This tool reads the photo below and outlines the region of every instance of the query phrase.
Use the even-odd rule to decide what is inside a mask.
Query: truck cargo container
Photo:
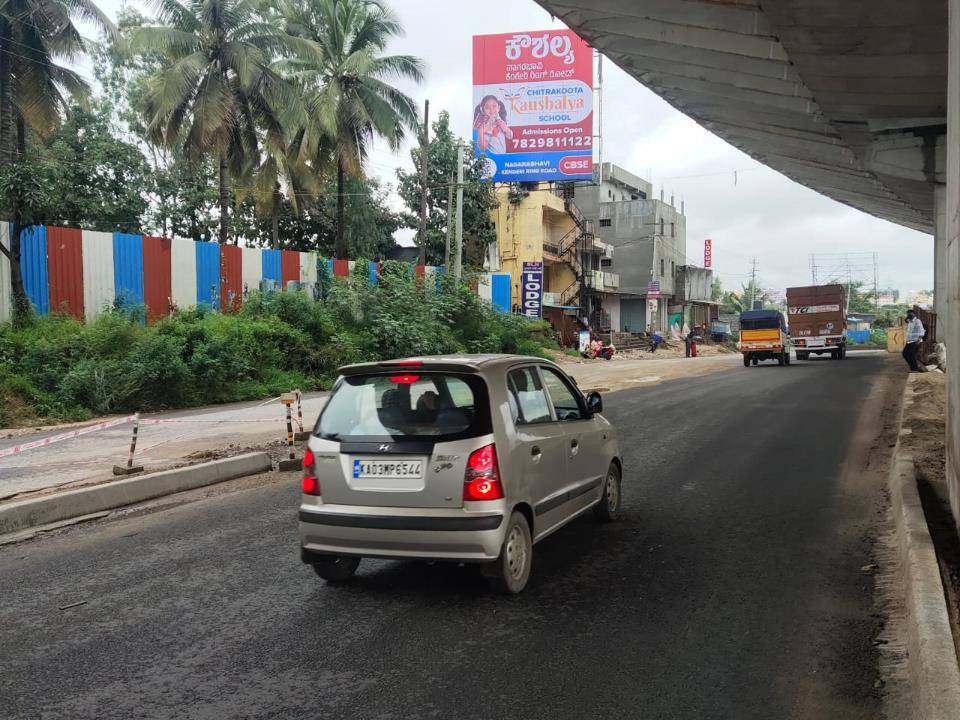
[[[811,354],[816,355],[828,354],[832,359],[843,359],[846,354],[846,331],[847,295],[845,287],[839,284],[788,288],[786,292],[790,334],[793,340],[798,360],[807,360]]]

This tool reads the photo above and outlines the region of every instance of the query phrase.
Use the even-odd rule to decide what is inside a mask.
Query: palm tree
[[[116,39],[117,33],[113,24],[91,0],[0,0],[0,171],[25,159],[28,129],[43,138],[55,130],[68,112],[70,99],[82,103],[89,94],[89,86],[76,72],[57,64],[58,60],[72,60],[86,51],[86,44],[73,20],[77,19],[90,23]],[[0,243],[0,250],[10,261],[15,318],[23,318],[30,308],[24,291],[20,266],[20,233],[26,201],[22,184],[11,179],[10,187],[15,187],[10,203],[13,227],[8,247]]]
[[[385,5],[375,0],[281,0],[277,7],[289,35],[309,41],[313,49],[307,53],[299,52],[285,63],[285,68],[305,91],[308,117],[295,145],[319,170],[329,163],[336,168],[337,193],[335,253],[338,258],[346,258],[345,225],[345,174],[362,175],[362,164],[375,137],[383,137],[393,151],[399,150],[407,129],[418,129],[417,109],[412,98],[389,84],[394,79],[405,78],[420,82],[423,78],[423,62],[416,57],[404,55],[381,55],[390,39],[403,33],[399,21]]]
[[[290,85],[269,66],[275,54],[289,52],[299,44],[262,18],[253,0],[157,0],[158,18],[165,25],[141,28],[134,34],[134,44],[146,52],[162,52],[171,63],[152,81],[145,106],[150,133],[168,145],[182,145],[187,159],[209,155],[219,160],[220,243],[228,241],[230,193],[229,176],[240,177],[259,160],[261,135],[277,146],[283,143],[284,125],[301,123],[298,100]],[[306,51],[301,42],[298,50]]]

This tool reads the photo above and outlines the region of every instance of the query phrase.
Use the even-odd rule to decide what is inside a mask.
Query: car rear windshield
[[[747,319],[741,320],[741,330],[767,330],[771,329],[775,330],[780,328],[780,323],[778,318],[774,317],[769,318]]]
[[[486,386],[480,376],[438,372],[395,373],[344,377],[337,384],[317,423],[316,434],[327,439],[344,440],[420,438],[434,440],[447,440],[478,436],[491,433],[491,420]]]

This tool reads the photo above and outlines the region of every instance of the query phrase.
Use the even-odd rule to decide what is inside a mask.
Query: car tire
[[[514,511],[510,517],[498,559],[483,569],[494,589],[503,594],[518,594],[524,589],[528,581],[532,565],[532,545],[531,530],[526,518],[520,511]]]
[[[797,360],[800,361],[804,361],[808,360],[809,355],[805,352],[798,352],[797,355]]]
[[[602,496],[599,503],[595,505],[593,511],[595,519],[601,522],[610,522],[619,519],[622,498],[621,485],[621,472],[616,463],[611,463],[604,481]]]
[[[362,558],[338,555],[317,556],[311,564],[315,573],[329,584],[336,584],[345,582],[353,577],[360,564]]]
[[[750,365],[750,356],[745,354],[743,357],[743,361],[744,367],[749,367]]]
[[[778,365],[783,367],[786,363],[785,359],[785,355],[782,351],[778,357],[777,356]]]
[[[791,353],[790,351],[786,351],[785,356],[785,362],[786,366],[790,366],[791,362]]]

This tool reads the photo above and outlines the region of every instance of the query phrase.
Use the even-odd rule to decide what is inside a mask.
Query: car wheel
[[[785,354],[785,363],[788,367],[791,363],[791,353],[788,349]]]
[[[615,520],[619,517],[622,496],[621,491],[621,472],[616,463],[611,463],[604,481],[603,492],[599,503],[594,506],[594,517],[601,522],[609,522]]]
[[[744,367],[749,367],[750,365],[750,358],[746,353],[743,357],[743,361]]]
[[[798,352],[797,355],[797,360],[799,361],[803,361],[807,360],[809,356],[806,352]]]
[[[485,572],[496,590],[506,594],[518,594],[524,589],[528,581],[532,565],[532,542],[530,528],[525,516],[518,511],[514,511],[511,515],[499,557]]]
[[[778,364],[779,366],[783,366],[786,364],[785,360],[785,356],[783,352],[781,352],[779,356],[777,358]]]
[[[353,578],[362,558],[336,555],[328,555],[326,556],[317,556],[316,560],[311,563],[315,573],[329,583],[334,584],[341,583]]]

